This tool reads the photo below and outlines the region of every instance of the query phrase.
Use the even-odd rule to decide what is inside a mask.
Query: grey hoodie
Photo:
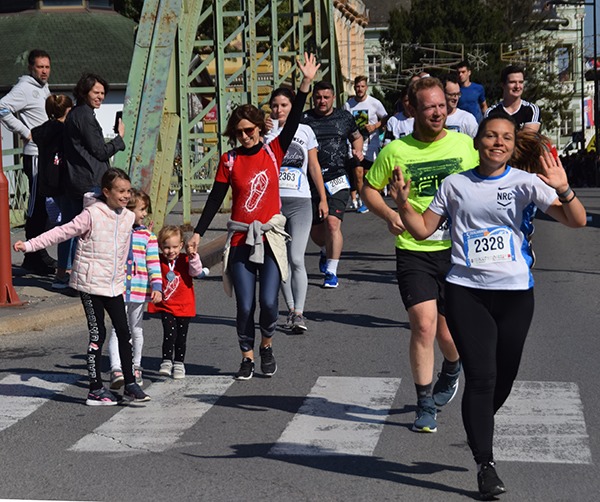
[[[18,134],[25,140],[30,136],[31,129],[42,124],[48,120],[45,108],[45,103],[46,99],[50,94],[48,84],[42,84],[30,75],[23,75],[9,93],[0,100],[0,122],[10,131]],[[30,141],[25,144],[24,151],[25,155],[38,155],[38,149],[34,142]]]

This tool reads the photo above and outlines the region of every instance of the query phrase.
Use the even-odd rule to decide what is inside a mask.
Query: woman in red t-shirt
[[[232,205],[231,220],[228,225],[230,237],[228,259],[225,272],[230,279],[235,293],[237,310],[236,323],[239,345],[242,352],[242,363],[234,378],[248,381],[254,374],[254,346],[255,338],[254,315],[256,303],[255,293],[257,279],[259,283],[259,299],[260,309],[259,322],[262,339],[260,344],[261,370],[264,375],[272,377],[277,368],[272,349],[272,340],[278,315],[278,295],[280,280],[288,272],[281,269],[281,255],[271,238],[284,235],[283,226],[286,218],[280,215],[279,172],[285,153],[291,142],[299,124],[310,85],[320,66],[313,55],[305,54],[305,63],[297,62],[303,78],[288,119],[280,135],[267,146],[263,145],[262,138],[267,132],[264,113],[253,105],[240,105],[232,111],[224,134],[234,146],[238,140],[240,145],[221,157],[214,183],[202,215],[189,242],[190,246],[197,246],[221,205],[230,186],[232,190]],[[285,246],[283,246],[283,258],[285,261]]]

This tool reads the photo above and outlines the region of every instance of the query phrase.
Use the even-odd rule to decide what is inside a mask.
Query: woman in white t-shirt
[[[450,221],[452,243],[451,268],[446,279],[446,319],[461,358],[466,380],[462,406],[463,421],[468,441],[478,467],[478,486],[482,498],[488,499],[507,491],[495,470],[493,450],[494,415],[507,399],[518,371],[523,348],[534,310],[533,279],[531,272],[532,255],[528,240],[528,233],[536,207],[564,225],[571,227],[583,227],[586,223],[586,210],[568,184],[567,176],[559,160],[553,156],[548,144],[539,160],[540,167],[538,175],[513,168],[507,164],[514,152],[517,135],[516,123],[508,118],[495,117],[482,120],[474,143],[479,152],[480,162],[478,168],[446,177],[430,206],[421,216],[407,203],[411,180],[404,181],[400,168],[395,169],[393,182],[400,215],[407,230],[417,239],[424,239],[433,233],[445,219]]]
[[[308,175],[312,180],[312,189],[318,191],[320,202],[318,206],[319,216],[324,220],[328,215],[327,199],[317,153],[318,144],[313,130],[308,125],[300,124],[286,153],[280,170],[279,181],[282,213],[286,218],[286,230],[292,238],[288,243],[288,258],[290,269],[288,281],[282,283],[281,288],[288,308],[287,327],[297,334],[304,332],[307,328],[303,315],[308,283],[305,261],[305,254],[313,218],[311,198],[311,186],[309,186]],[[264,139],[266,145],[279,135],[289,115],[294,97],[294,92],[286,88],[277,88],[271,95],[269,103],[271,108],[271,121],[273,126]]]

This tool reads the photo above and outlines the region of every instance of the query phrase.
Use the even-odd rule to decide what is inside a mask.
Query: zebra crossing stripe
[[[69,449],[72,451],[119,452],[130,452],[139,453],[145,451],[160,452],[174,446],[180,437],[202,417],[227,390],[233,382],[231,376],[188,376],[183,380],[170,380],[154,383],[148,391],[152,397],[152,401],[145,403],[143,407],[137,406],[129,406],[122,409],[109,420],[81,439]]]
[[[495,416],[495,432],[494,455],[497,460],[546,463],[592,464],[592,458],[578,385],[572,382],[517,381],[508,400]]]
[[[337,377],[319,377],[297,413],[269,452],[270,455],[366,455],[372,455],[387,419],[389,410],[392,405],[401,380],[397,378]]]
[[[0,380],[0,389],[2,412],[0,416],[0,431],[6,429],[37,410],[41,406],[61,393],[66,387],[75,383],[81,378],[79,375],[62,373],[31,373],[27,374],[11,374]]]

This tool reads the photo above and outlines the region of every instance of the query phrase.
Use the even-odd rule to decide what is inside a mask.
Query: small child
[[[151,199],[144,191],[132,189],[131,197],[126,207],[135,214],[135,219],[126,267],[125,288],[124,297],[133,348],[133,359],[136,383],[143,387],[142,368],[141,364],[143,343],[143,334],[142,323],[146,302],[159,303],[162,299],[162,281],[157,240],[155,234],[142,224],[151,210]],[[108,348],[111,367],[111,376],[110,389],[118,389],[123,386],[124,380],[119,353],[116,332],[113,328],[108,341]]]
[[[86,315],[89,333],[89,341],[86,359],[90,382],[86,406],[109,406],[118,404],[116,396],[103,386],[100,364],[102,347],[106,337],[105,310],[116,328],[120,357],[123,362],[125,386],[123,397],[125,401],[145,402],[151,399],[135,381],[131,345],[129,341],[131,337],[126,315],[123,294],[125,286],[125,268],[135,215],[126,208],[130,196],[131,186],[129,177],[122,169],[108,168],[101,180],[102,194],[97,197],[91,192],[84,196],[84,210],[69,222],[54,228],[26,242],[19,241],[14,244],[15,251],[34,252],[74,237],[79,237],[70,279],[70,286],[80,292],[81,300]]]
[[[185,375],[184,361],[186,348],[186,340],[190,319],[196,315],[195,297],[193,279],[202,273],[202,264],[195,248],[188,246],[186,254],[181,253],[184,245],[184,236],[181,227],[168,225],[162,228],[158,235],[158,244],[161,253],[160,260],[163,282],[163,300],[156,304],[149,304],[148,312],[153,313],[160,312],[163,326],[163,332],[162,361],[158,374],[165,376],[171,376],[175,379],[183,379]]]

